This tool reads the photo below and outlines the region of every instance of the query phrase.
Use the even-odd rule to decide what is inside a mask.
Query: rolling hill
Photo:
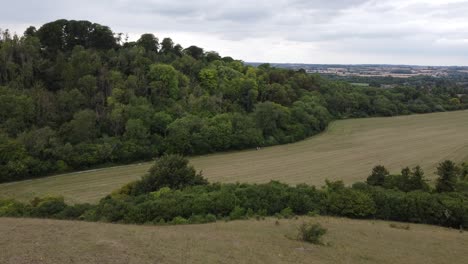
[[[333,122],[326,132],[297,143],[252,150],[192,157],[191,162],[197,170],[202,170],[204,175],[212,182],[265,182],[276,180],[292,184],[303,183],[322,185],[325,179],[342,180],[346,183],[352,183],[366,178],[373,166],[381,164],[389,168],[391,172],[397,172],[404,166],[421,165],[428,178],[433,178],[436,164],[445,159],[451,159],[458,162],[465,160],[468,152],[468,111],[438,113],[381,118],[350,119]],[[151,162],[72,173],[25,181],[0,184],[0,197],[15,198],[21,200],[31,200],[34,196],[55,195],[63,195],[70,202],[95,202],[115,189],[142,176],[150,168]]]

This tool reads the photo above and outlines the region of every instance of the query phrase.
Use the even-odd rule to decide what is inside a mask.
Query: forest
[[[383,89],[372,87],[357,87],[339,80],[329,80],[306,72],[274,68],[267,64],[256,67],[246,65],[241,61],[195,46],[184,48],[169,38],[159,39],[151,33],[143,34],[137,41],[128,41],[123,34],[114,32],[109,27],[87,21],[61,20],[45,24],[38,28],[30,27],[21,35],[12,34],[7,30],[0,31],[0,182],[14,181],[68,171],[147,160],[167,154],[193,155],[295,142],[323,131],[332,120],[376,116],[388,116],[468,109],[468,103],[459,96],[467,93],[462,87],[440,84],[429,87],[400,86],[390,89]]]

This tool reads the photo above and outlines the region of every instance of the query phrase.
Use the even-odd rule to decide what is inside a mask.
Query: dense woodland
[[[160,40],[152,34],[144,34],[136,42],[129,42],[120,34],[115,33],[108,27],[86,21],[57,20],[39,28],[29,27],[22,36],[13,35],[6,30],[0,33],[0,182],[11,181],[78,169],[150,159],[168,153],[190,155],[294,142],[323,131],[331,120],[352,117],[385,116],[465,109],[468,103],[460,100],[458,95],[465,93],[460,87],[439,85],[423,88],[404,86],[388,89],[353,86],[345,82],[328,80],[305,72],[273,68],[267,64],[256,67],[246,66],[242,62],[196,46],[184,48],[167,38]]]
[[[289,217],[296,215],[328,215],[354,218],[391,220],[439,225],[462,229],[468,227],[468,165],[459,166],[450,161],[441,162],[437,168],[438,178],[434,189],[426,183],[423,171],[418,166],[412,169],[404,168],[399,175],[390,175],[383,166],[376,166],[365,182],[356,183],[350,187],[346,187],[342,182],[327,182],[322,189],[303,184],[291,186],[277,182],[272,182],[265,184],[231,184],[209,183],[188,164],[188,160],[178,155],[165,155],[156,161],[150,172],[139,180],[128,184],[104,198],[97,205],[83,204],[67,205],[62,197],[51,197],[37,198],[28,203],[23,203],[12,200],[0,200],[0,216],[17,217],[33,217],[144,224],[180,224],[213,222],[219,220],[234,220],[254,217],[260,219],[266,216]]]

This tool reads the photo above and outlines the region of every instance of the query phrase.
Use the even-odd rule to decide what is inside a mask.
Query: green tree
[[[74,114],[73,120],[66,124],[62,127],[63,131],[67,136],[68,141],[75,144],[88,141],[95,139],[97,135],[96,122],[96,113],[89,109],[80,111]]]
[[[144,142],[148,139],[149,135],[149,130],[144,124],[142,120],[138,119],[129,119],[126,124],[124,137],[129,140],[135,140],[140,142]]]
[[[191,46],[187,48],[183,51],[188,55],[189,55],[195,59],[197,60],[201,60],[202,59],[204,55],[204,51],[203,49],[196,46]]]
[[[136,183],[135,189],[133,193],[136,195],[156,191],[164,187],[168,187],[172,189],[181,189],[188,186],[207,184],[207,181],[202,177],[201,173],[197,173],[193,167],[188,164],[189,163],[188,159],[178,155],[166,155],[156,160],[155,164],[150,168],[149,173]]]
[[[211,93],[215,92],[218,86],[218,78],[216,69],[206,68],[199,72],[199,77],[202,87]]]
[[[142,35],[141,36],[138,40],[136,44],[144,48],[146,51],[150,52],[158,52],[159,46],[159,41],[157,37],[156,37],[152,34],[147,33]]]
[[[179,96],[179,82],[178,73],[173,67],[169,65],[157,64],[152,64],[150,68],[148,75],[148,79],[150,80],[151,84],[150,83],[152,93],[153,103],[158,102],[158,98],[168,98],[177,99]]]
[[[454,192],[457,181],[459,170],[455,163],[449,160],[447,160],[440,163],[437,168],[437,173],[435,173],[439,176],[436,182],[436,191],[439,192]]]
[[[383,166],[382,165],[378,165],[373,168],[372,173],[368,176],[367,181],[368,184],[374,186],[383,186],[385,182],[385,178],[390,175],[389,174],[388,170]]]
[[[425,190],[425,191],[429,190],[429,187],[426,181],[424,176],[424,172],[420,166],[417,166],[412,169],[411,174],[409,178],[409,182],[410,190]]]
[[[262,130],[264,138],[272,137],[274,141],[275,140],[280,141],[284,138],[284,133],[290,121],[290,114],[289,109],[285,107],[275,103],[269,102],[260,103],[255,106],[255,110],[253,114],[255,118],[258,129],[259,128]]]

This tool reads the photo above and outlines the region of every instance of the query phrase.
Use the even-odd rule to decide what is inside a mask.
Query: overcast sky
[[[332,63],[350,64],[373,63],[433,65],[468,65],[468,0],[264,0],[257,1],[251,0],[191,0],[187,1],[173,0],[30,0],[0,0],[0,28],[7,28],[21,34],[28,25],[39,26],[44,23],[62,18],[86,20],[110,26],[115,32],[128,33],[133,40],[143,33],[154,33],[158,38],[170,37],[176,42],[184,46],[195,45],[211,50],[217,51],[223,56],[229,56],[251,62]]]

